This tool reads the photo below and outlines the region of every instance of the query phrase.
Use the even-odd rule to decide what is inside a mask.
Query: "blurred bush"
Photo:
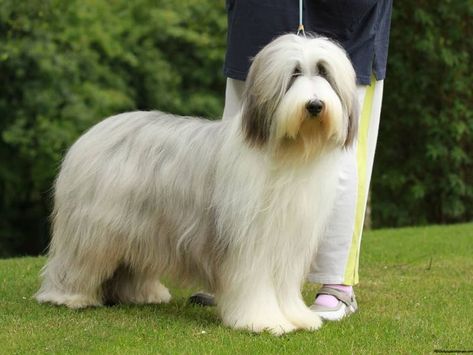
[[[157,108],[175,113],[218,117],[223,109],[224,79],[221,68],[224,54],[226,32],[226,20],[223,0],[218,1],[124,0],[105,1],[83,0],[34,0],[24,1],[2,0],[0,4],[0,206],[0,256],[16,254],[37,254],[45,249],[48,239],[48,216],[50,209],[50,188],[65,150],[83,131],[106,116],[129,110]]]

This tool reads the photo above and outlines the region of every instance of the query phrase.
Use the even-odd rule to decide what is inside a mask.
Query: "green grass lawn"
[[[430,353],[441,350],[473,350],[473,223],[443,227],[431,227],[372,231],[364,235],[360,268],[361,282],[356,289],[360,311],[351,317],[338,323],[327,323],[317,332],[300,331],[277,338],[265,333],[259,335],[241,331],[235,331],[222,326],[214,309],[208,309],[187,305],[186,300],[191,291],[170,287],[174,298],[169,305],[143,306],[116,306],[74,311],[59,307],[38,304],[31,298],[39,285],[38,272],[45,261],[44,257],[0,260],[0,354],[21,353],[113,353],[118,354],[129,353],[211,353],[215,354],[236,353],[321,353],[325,354],[370,353]],[[317,286],[307,284],[303,291],[307,303],[311,302]]]

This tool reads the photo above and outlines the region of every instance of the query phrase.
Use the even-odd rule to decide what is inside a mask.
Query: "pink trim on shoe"
[[[320,295],[329,295],[335,297],[339,301],[336,307],[328,307],[314,303],[310,308],[319,315],[322,319],[332,321],[337,321],[342,319],[356,312],[358,308],[355,296],[353,291],[351,295],[345,292],[333,287],[328,286],[324,286],[317,292],[316,299]]]

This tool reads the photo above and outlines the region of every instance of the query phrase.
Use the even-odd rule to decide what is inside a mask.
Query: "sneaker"
[[[323,320],[334,321],[338,321],[356,312],[358,308],[356,300],[354,293],[350,295],[342,291],[332,287],[324,286],[317,293],[316,297],[321,294],[330,295],[334,297],[339,300],[337,306],[333,308],[320,305],[315,303],[309,308],[316,312]]]
[[[214,306],[216,305],[214,295],[203,292],[197,292],[190,296],[188,300],[189,303],[195,305],[203,306],[205,307]]]

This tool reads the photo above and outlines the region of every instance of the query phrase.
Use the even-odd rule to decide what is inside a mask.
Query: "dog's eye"
[[[286,91],[290,89],[294,83],[297,77],[301,76],[302,74],[301,70],[299,66],[295,67],[292,73],[287,86]]]
[[[292,76],[295,77],[302,75],[302,73],[300,67],[297,66],[293,71]]]
[[[326,67],[323,64],[319,63],[317,65],[317,75],[321,76],[325,78],[329,75],[328,74]]]

